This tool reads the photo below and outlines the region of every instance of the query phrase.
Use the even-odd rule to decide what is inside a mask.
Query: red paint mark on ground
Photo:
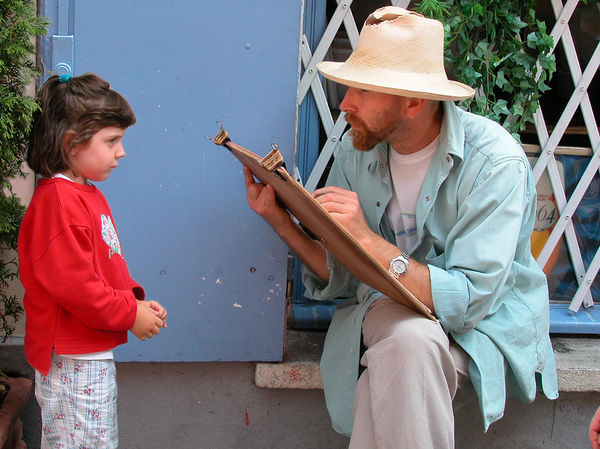
[[[246,426],[248,426],[250,425],[250,421],[249,416],[247,409],[244,409],[244,419]]]
[[[298,368],[292,368],[292,369],[284,371],[285,373],[291,380],[296,381],[300,381],[302,378],[300,371]]]

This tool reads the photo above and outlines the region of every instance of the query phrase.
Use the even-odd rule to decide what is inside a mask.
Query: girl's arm
[[[600,407],[599,407],[592,418],[589,428],[589,435],[591,444],[593,449],[600,449]]]
[[[112,274],[110,269],[104,268],[104,278],[99,274],[100,270],[95,265],[92,231],[88,228],[81,226],[70,226],[50,240],[43,252],[30,265],[29,270],[24,266],[25,281],[28,285],[28,294],[50,297],[79,319],[90,328],[108,330],[128,330],[134,325],[137,311],[137,299],[143,299],[143,289],[129,287],[135,283],[128,279],[124,279],[122,271],[116,270],[119,274]],[[116,285],[123,284],[123,289],[115,288],[111,284]],[[112,275],[117,279],[104,279]],[[120,257],[117,253],[109,257]],[[27,249],[23,250],[27,254]]]
[[[157,312],[153,307],[152,303],[157,304],[155,301],[137,301],[136,319],[133,326],[130,330],[133,334],[141,340],[145,340],[146,338],[150,338],[159,333],[161,327],[166,327],[166,326],[163,320],[157,316]],[[163,310],[166,318],[166,311]]]
[[[148,301],[148,303],[149,307],[153,310],[155,315],[162,320],[163,324],[163,326],[161,326],[165,328],[167,327],[166,322],[167,315],[168,315],[166,310],[161,304],[154,300],[150,300],[152,301]]]

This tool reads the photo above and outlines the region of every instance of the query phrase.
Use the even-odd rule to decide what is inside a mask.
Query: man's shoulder
[[[503,127],[498,123],[486,117],[466,111],[460,109],[459,116],[464,129],[465,141],[465,152],[474,151],[494,161],[499,161],[506,158],[525,158],[525,154],[519,142]]]

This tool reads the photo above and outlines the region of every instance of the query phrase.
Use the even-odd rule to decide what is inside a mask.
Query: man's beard
[[[379,143],[385,141],[396,128],[399,124],[394,121],[390,121],[388,116],[387,118],[381,117],[381,119],[375,122],[379,125],[377,130],[373,130],[368,128],[364,121],[360,119],[353,114],[348,112],[345,117],[346,121],[352,126],[350,133],[353,139],[353,145],[357,150],[364,151],[370,151]]]

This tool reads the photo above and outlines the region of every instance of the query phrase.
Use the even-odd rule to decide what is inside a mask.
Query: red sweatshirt
[[[94,186],[83,185],[58,178],[40,180],[20,228],[18,247],[21,280],[25,290],[24,304],[26,313],[25,353],[30,364],[44,375],[49,373],[53,349],[59,354],[80,354],[109,350],[127,341],[127,332],[134,324],[137,307],[136,299],[144,300],[144,289],[130,277],[109,206],[101,192]]]

